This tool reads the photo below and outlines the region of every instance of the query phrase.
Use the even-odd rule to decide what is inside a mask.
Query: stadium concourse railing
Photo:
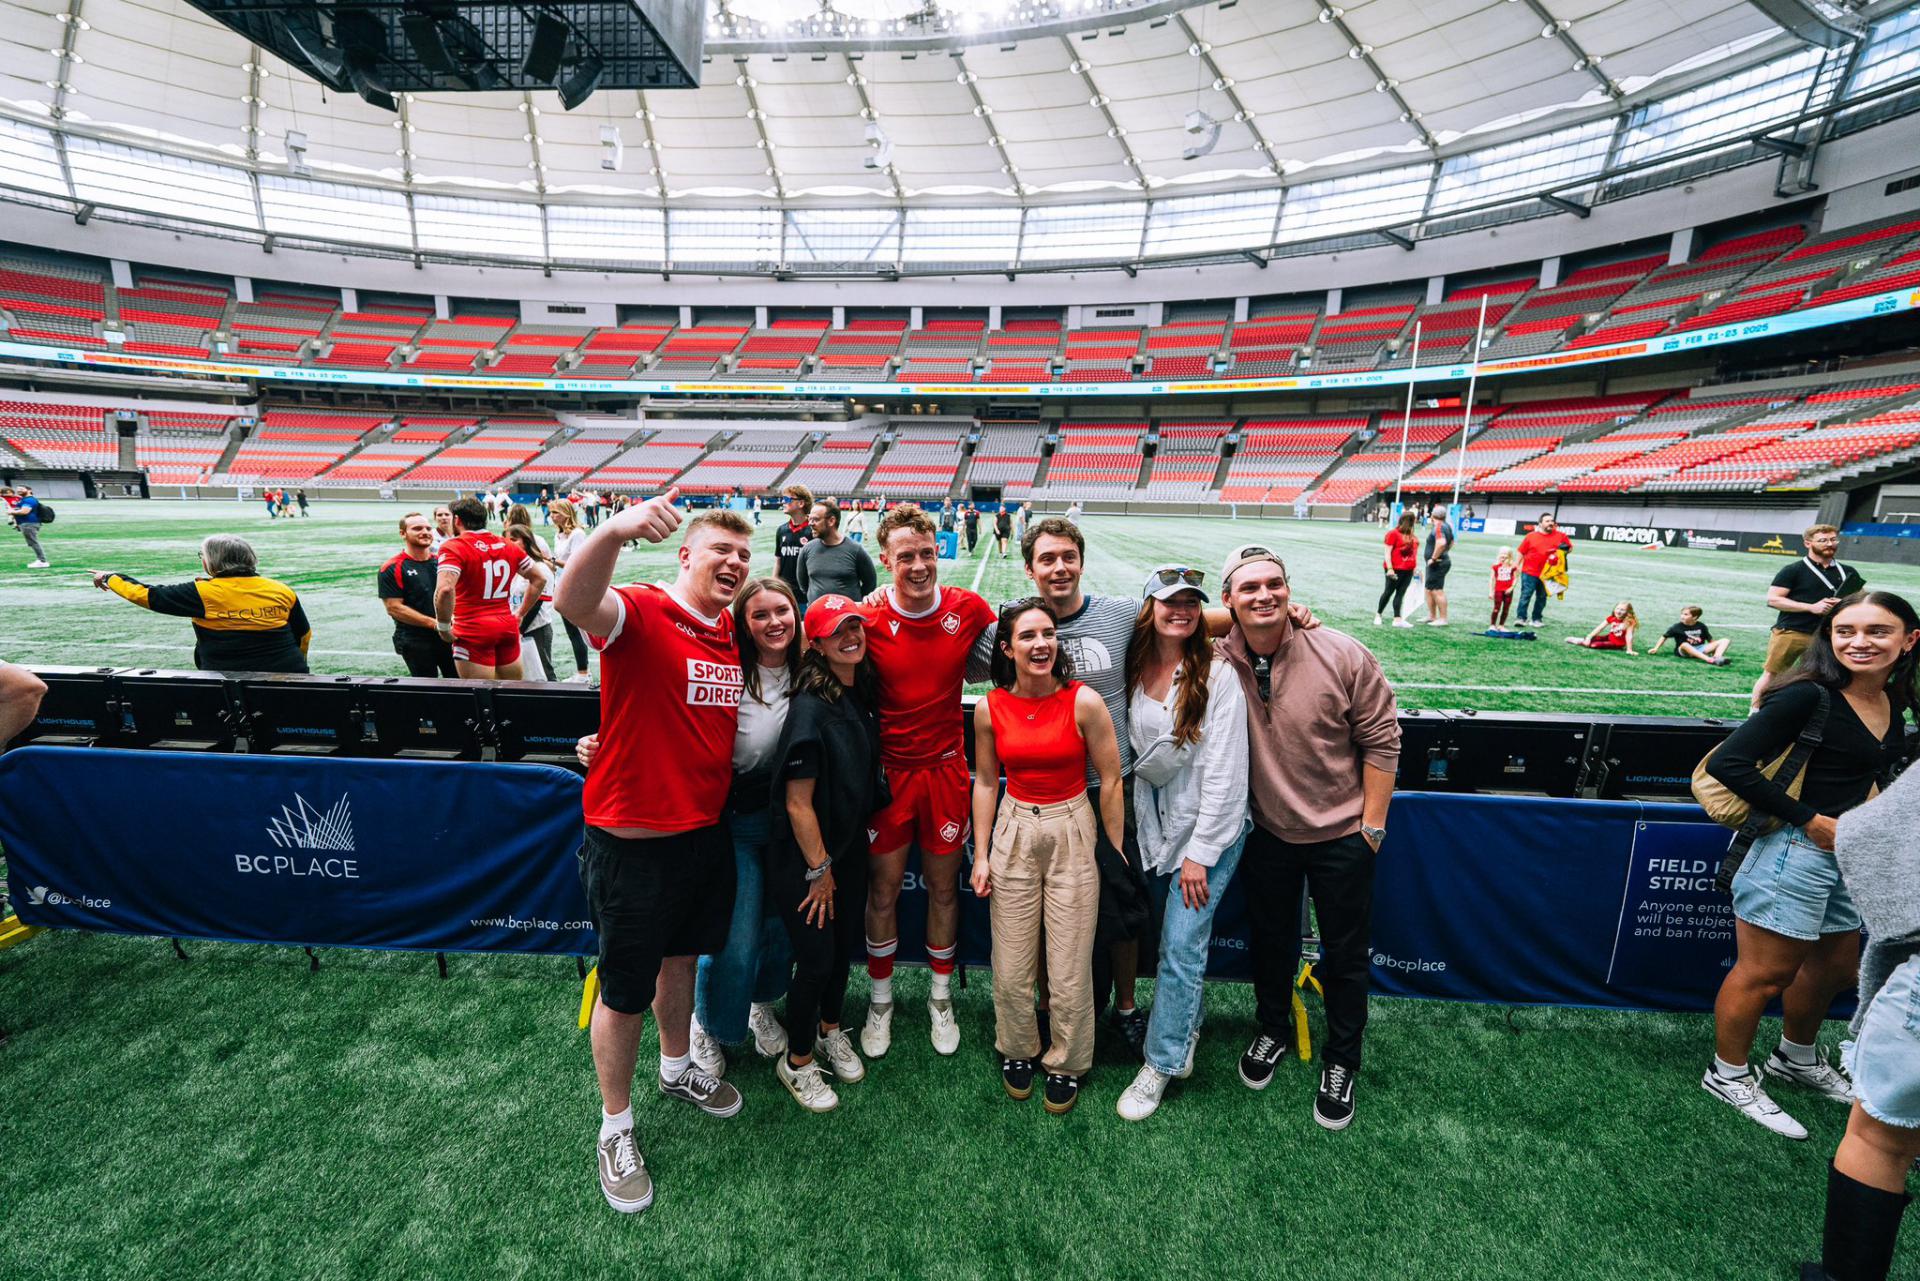
[[[49,686],[38,716],[14,744],[356,758],[552,764],[575,770],[574,743],[599,728],[599,691],[573,683],[192,672],[137,668],[47,666],[34,669]],[[1401,711],[1403,746],[1397,791],[1684,801],[1693,767],[1736,723],[1719,719],[1484,712],[1466,709]],[[971,699],[962,712],[971,760]]]

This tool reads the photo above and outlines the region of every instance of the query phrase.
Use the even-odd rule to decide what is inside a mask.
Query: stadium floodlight
[[[624,146],[618,126],[605,125],[599,128],[599,139],[601,147],[601,167],[605,170],[618,172],[621,168],[624,156]]]
[[[868,170],[883,170],[892,163],[893,143],[878,122],[868,122],[864,128],[864,136],[866,144],[870,150],[870,154],[863,158],[863,167]]]
[[[1222,128],[1221,122],[1202,110],[1196,108],[1187,114],[1184,125],[1185,131],[1199,140],[1181,151],[1182,159],[1186,161],[1195,160],[1211,153],[1218,144]]]
[[[289,173],[298,176],[311,176],[312,170],[307,158],[309,143],[307,135],[300,131],[290,130],[285,134],[284,145]]]

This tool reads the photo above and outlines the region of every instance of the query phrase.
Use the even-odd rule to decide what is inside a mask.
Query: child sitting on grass
[[[1690,605],[1682,609],[1680,617],[1646,653],[1650,655],[1659,652],[1669,639],[1675,642],[1677,655],[1702,661],[1715,666],[1727,666],[1728,661],[1725,654],[1730,644],[1730,639],[1714,639],[1702,620],[1704,611],[1700,606]]]
[[[1491,568],[1490,595],[1492,606],[1490,621],[1490,628],[1504,628],[1512,602],[1517,581],[1518,565],[1512,547],[1503,546],[1499,550]]]
[[[1638,653],[1633,647],[1633,639],[1637,626],[1637,616],[1630,601],[1622,600],[1611,613],[1585,637],[1565,637],[1566,643],[1591,649],[1622,651],[1631,654]]]

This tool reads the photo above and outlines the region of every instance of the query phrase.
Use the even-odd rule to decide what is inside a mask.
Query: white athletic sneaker
[[[1415,624],[1403,617],[1398,617],[1393,620],[1393,626],[1401,628],[1413,628]]]
[[[869,1006],[864,1026],[860,1035],[860,1048],[868,1058],[884,1057],[890,1047],[893,1004],[888,1002]]]
[[[1850,1103],[1854,1097],[1853,1083],[1842,1069],[1819,1056],[1813,1065],[1804,1065],[1787,1058],[1777,1047],[1761,1069],[1767,1075],[1798,1084],[1831,1099]]]
[[[1447,620],[1430,618],[1425,625],[1432,626],[1445,626],[1449,625]]]
[[[816,1059],[824,1059],[839,1080],[849,1083],[855,1083],[864,1079],[865,1069],[844,1029],[837,1029],[831,1032],[819,1034],[816,1040]]]
[[[47,568],[51,567],[49,562],[42,560],[38,560],[29,563],[28,568]]]
[[[957,1052],[960,1042],[960,1034],[951,999],[930,999],[928,1005],[931,1021],[931,1042],[936,1051],[943,1056],[949,1056]]]
[[[1802,1125],[1776,1105],[1765,1091],[1758,1073],[1751,1071],[1738,1078],[1721,1077],[1710,1065],[1702,1079],[1701,1085],[1706,1091],[1728,1103],[1750,1119],[1776,1134],[1795,1140],[1805,1140],[1809,1134]]]
[[[1377,613],[1373,620],[1373,625],[1378,626],[1383,624],[1383,616]]]
[[[723,1078],[726,1068],[726,1061],[722,1045],[704,1030],[696,1016],[690,1019],[690,1056],[692,1064],[716,1079]]]
[[[1123,1092],[1117,1103],[1117,1113],[1121,1118],[1131,1121],[1141,1121],[1151,1116],[1158,1108],[1171,1078],[1148,1065],[1143,1065],[1133,1080]]]
[[[773,1058],[784,1054],[788,1044],[787,1032],[776,1016],[772,1004],[755,1002],[750,1005],[748,1022],[755,1050],[762,1058]]]
[[[837,1108],[838,1096],[827,1081],[821,1063],[817,1060],[801,1067],[793,1067],[783,1051],[776,1064],[776,1075],[792,1096],[805,1110],[816,1113],[823,1113]]]

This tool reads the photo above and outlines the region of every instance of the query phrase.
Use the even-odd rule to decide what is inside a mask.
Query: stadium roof
[[[1478,152],[1454,194],[1482,200],[1529,190],[1800,113],[1834,85],[1867,21],[1906,7],[1813,0],[1303,0],[937,0],[715,0],[709,12],[704,83],[698,90],[601,89],[569,113],[553,91],[401,94],[397,114],[328,88],[178,0],[0,0],[0,169],[0,183],[275,231],[263,180],[242,198],[206,170],[161,180],[134,150],[185,156],[321,188],[340,184],[468,202],[473,198],[638,208],[810,208],[834,211],[851,261],[880,211],[957,205],[991,235],[994,205],[1020,223],[1018,206],[1128,209],[1138,258],[1143,201],[1202,196],[1248,226],[1213,237],[1227,248],[1287,239],[1275,187],[1315,184],[1321,206],[1368,205],[1347,223],[1417,218],[1447,206],[1440,162]],[[1681,100],[1691,114],[1647,123],[1649,102]],[[67,144],[36,160],[38,126],[67,135]],[[998,245],[953,260],[1023,260]],[[1911,75],[1902,43],[1881,79]],[[1106,246],[1074,229],[1086,257],[1106,256]],[[792,261],[779,246],[755,259]],[[1369,175],[1349,193],[1338,178]],[[870,261],[911,260],[881,249]]]

